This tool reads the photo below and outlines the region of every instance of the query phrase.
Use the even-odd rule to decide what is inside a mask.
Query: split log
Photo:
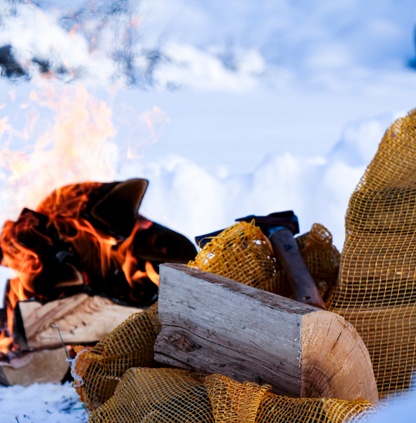
[[[0,385],[8,386],[17,385],[29,386],[34,383],[58,383],[62,381],[69,369],[69,364],[66,360],[66,354],[64,348],[58,348],[58,349],[29,352],[20,357],[10,360],[10,363],[0,362]]]
[[[58,332],[51,324],[59,327],[64,343],[68,345],[75,345],[79,344],[90,345],[100,340],[132,314],[144,311],[141,309],[119,305],[106,298],[99,296],[90,297],[86,294],[80,294],[43,304],[35,301],[20,301],[15,310],[13,333],[14,342],[24,350],[57,348],[62,345]]]
[[[160,265],[159,312],[162,328],[155,345],[155,358],[158,362],[182,368],[212,373],[224,374],[238,381],[249,381],[272,385],[274,393],[291,397],[327,397],[348,400],[363,398],[373,402],[378,402],[377,389],[368,350],[353,326],[335,313],[324,311],[296,301],[241,284],[224,277],[173,264]]]

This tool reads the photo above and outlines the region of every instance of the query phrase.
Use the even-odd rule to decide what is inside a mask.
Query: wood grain
[[[89,344],[100,340],[132,314],[143,311],[143,309],[128,307],[116,304],[109,299],[98,296],[91,297],[86,294],[80,294],[61,299],[44,304],[34,301],[24,301],[18,303],[18,317],[15,319],[17,323],[14,328],[14,340],[23,350],[54,348],[60,347],[62,343],[57,330],[51,327],[52,323],[60,329],[64,343],[68,345]]]
[[[159,312],[162,328],[155,345],[155,359],[162,363],[209,373],[222,373],[238,381],[249,381],[272,384],[274,393],[294,397],[307,397],[326,396],[348,400],[353,400],[361,397],[374,402],[378,400],[377,390],[368,351],[354,328],[339,315],[241,284],[224,277],[192,269],[176,264],[160,265]]]

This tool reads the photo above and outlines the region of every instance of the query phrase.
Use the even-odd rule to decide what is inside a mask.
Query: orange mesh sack
[[[292,289],[282,269],[275,259],[271,245],[260,229],[252,223],[240,222],[226,229],[222,233],[215,237],[200,251],[195,260],[188,263],[189,267],[224,276],[244,284],[260,289],[288,297],[292,295]],[[315,281],[322,296],[324,296],[335,283],[338,277],[340,254],[332,242],[332,237],[329,231],[323,226],[319,224],[314,224],[310,232],[296,238],[301,253],[311,274]]]
[[[94,410],[112,396],[123,374],[131,367],[146,367],[155,365],[154,358],[154,345],[157,335],[160,331],[160,323],[157,312],[157,303],[143,312],[134,314],[115,329],[91,349],[86,350],[82,347],[76,347],[77,356],[73,366],[75,379],[74,386],[82,401],[89,410]]]
[[[275,395],[270,392],[270,386],[246,382],[240,383],[221,375],[205,375],[177,369],[136,369],[127,370],[117,387],[114,396],[98,409],[90,414],[89,423],[125,422],[134,423],[150,422],[155,423],[173,422],[178,423],[320,423],[362,422],[377,409],[363,399],[351,402],[324,398],[318,399],[296,399]]]
[[[256,288],[272,292],[276,290],[279,283],[274,256],[269,242],[260,229],[252,223],[240,222],[226,229],[204,246],[194,260],[188,263],[189,267],[224,276],[234,280]]]
[[[247,382],[239,383],[225,376],[216,374],[206,377],[205,383],[212,406],[216,423],[241,423],[321,423],[364,422],[380,408],[364,400],[347,401],[325,398],[312,399],[308,398],[291,398],[273,394],[270,386]]]
[[[121,423],[164,422],[175,422],[179,423],[198,422],[215,423],[210,402],[204,385],[197,374],[193,378],[193,373],[185,370],[132,368],[126,372],[119,384],[112,398],[89,416],[89,423],[98,423],[117,422]]]
[[[78,381],[77,390],[85,404],[91,411],[89,422],[189,422],[200,423],[204,422],[309,423],[338,423],[357,420],[373,413],[375,407],[362,399],[351,402],[325,398],[317,399],[296,399],[274,395],[269,386],[248,382],[240,383],[222,375],[208,375],[175,369],[143,368],[157,365],[153,360],[153,345],[160,328],[156,305],[145,312],[133,315],[92,349],[80,353],[74,363]],[[221,241],[214,241],[201,252],[191,266],[209,265],[210,269],[229,277],[239,278],[244,283],[273,290],[280,286],[284,288],[287,283],[281,269],[276,265],[268,242],[259,229],[253,225],[242,222],[227,230],[220,237]],[[328,231],[320,225],[315,225],[310,233],[296,239],[315,280],[332,280],[337,273],[339,254],[333,246]],[[234,250],[221,248],[222,242],[229,242],[228,233],[239,245]],[[233,250],[246,259],[240,261],[233,256]],[[273,284],[267,284],[270,273],[274,279]],[[245,271],[248,267],[252,273]]]
[[[346,217],[346,239],[342,255],[339,281],[330,301],[329,306],[330,310],[340,314],[354,325],[368,348],[372,361],[379,392],[383,396],[400,393],[409,389],[415,366],[416,348],[416,252],[416,111],[412,111],[405,118],[397,120],[386,132],[373,159],[351,197]]]

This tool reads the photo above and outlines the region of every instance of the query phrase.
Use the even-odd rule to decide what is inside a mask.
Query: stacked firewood
[[[149,181],[143,179],[134,179],[123,182],[74,184],[58,189],[40,203],[36,210],[24,209],[16,221],[7,221],[1,233],[2,265],[16,270],[16,277],[8,281],[5,293],[5,308],[0,313],[0,384],[26,383],[61,380],[68,369],[62,344],[69,345],[79,344],[93,345],[133,313],[143,311],[157,300],[159,264],[167,262],[185,263],[196,256],[196,250],[193,244],[183,236],[137,214]]]

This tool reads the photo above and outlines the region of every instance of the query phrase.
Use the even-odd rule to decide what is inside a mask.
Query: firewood
[[[6,308],[0,308],[0,332],[5,329],[7,328],[7,312]]]
[[[224,277],[192,269],[176,264],[160,265],[159,312],[162,328],[155,345],[155,358],[158,362],[182,368],[212,373],[224,374],[238,381],[247,381],[271,384],[274,393],[294,397],[326,397],[352,400],[363,398],[373,402],[378,402],[377,389],[368,350],[352,325],[335,313],[324,311],[296,301],[241,284]]]
[[[98,296],[91,297],[86,294],[80,294],[43,304],[36,301],[20,301],[16,307],[13,331],[13,341],[24,350],[54,348],[61,346],[61,340],[57,331],[50,324],[57,326],[60,330],[64,343],[70,345],[83,344],[87,345],[98,341],[110,332],[132,314],[143,311],[143,309],[129,307],[117,304],[104,297]]]
[[[64,348],[36,351],[27,353],[20,357],[12,359],[10,363],[0,362],[0,385],[8,386],[17,385],[29,386],[34,383],[57,383],[62,381],[69,369],[69,364],[66,360],[66,356]]]

